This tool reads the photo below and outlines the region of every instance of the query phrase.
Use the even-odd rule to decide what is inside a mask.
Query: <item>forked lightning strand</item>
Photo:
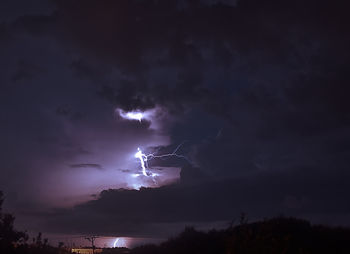
[[[148,160],[150,160],[156,158],[162,158],[174,156],[180,158],[186,159],[188,162],[188,159],[183,155],[181,155],[177,154],[177,152],[184,142],[177,146],[176,149],[171,153],[159,155],[153,153],[145,155],[139,147],[137,151],[134,156],[138,159],[140,160],[140,162],[142,170],[142,174],[145,176],[157,176],[157,174],[155,173],[149,173],[147,172],[148,168]],[[146,114],[145,112],[137,111],[126,112],[120,109],[116,109],[121,117],[126,119],[133,120],[137,120],[141,122],[143,118],[146,118]],[[138,174],[134,174],[131,176],[136,177],[141,176]]]
[[[186,157],[183,155],[181,155],[177,154],[177,152],[183,144],[184,142],[181,143],[181,144],[177,146],[175,150],[171,153],[160,155],[156,155],[152,153],[147,155],[146,157],[151,159],[156,158],[161,158],[173,156],[180,158],[182,158],[188,161],[187,157]]]
[[[148,164],[148,160],[150,160],[156,158],[162,158],[174,156],[180,158],[186,159],[188,162],[188,159],[183,155],[176,154],[179,149],[183,144],[182,142],[179,146],[177,146],[175,150],[171,153],[159,155],[156,155],[153,153],[147,155],[143,153],[141,149],[139,147],[137,153],[135,153],[135,158],[138,158],[140,161],[141,166],[143,175],[146,176],[150,176],[147,174]]]

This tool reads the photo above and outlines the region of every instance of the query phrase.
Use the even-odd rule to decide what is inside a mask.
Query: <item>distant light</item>
[[[133,189],[138,190],[140,190],[141,186],[142,188],[143,186],[144,185],[140,184],[134,183],[136,184],[132,184]]]
[[[128,245],[128,238],[123,237],[120,237],[116,238],[116,239],[113,244],[113,247],[116,248],[127,247]]]
[[[115,249],[117,246],[117,244],[119,240],[119,238],[117,238],[114,243],[113,246]]]

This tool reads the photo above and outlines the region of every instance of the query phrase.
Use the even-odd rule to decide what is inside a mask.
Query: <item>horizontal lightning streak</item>
[[[186,156],[177,154],[177,152],[185,142],[186,141],[183,142],[179,145],[176,147],[176,149],[171,153],[159,155],[156,155],[152,153],[147,155],[146,155],[148,160],[155,158],[161,158],[174,156],[180,158],[182,158],[189,162],[188,158]]]

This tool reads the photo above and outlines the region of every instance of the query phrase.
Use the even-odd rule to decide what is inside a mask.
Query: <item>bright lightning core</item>
[[[119,240],[119,238],[117,238],[114,243],[113,246],[115,249],[117,246],[117,244]]]
[[[119,238],[119,237],[114,241],[113,246],[114,248],[127,247],[128,243],[128,238],[122,238],[124,237]]]
[[[131,178],[137,178],[141,177],[139,181],[148,182],[152,181],[154,185],[158,185],[158,180],[161,179],[160,181],[164,180],[162,176],[163,174],[156,173],[152,172],[148,165],[148,161],[155,158],[159,158],[170,157],[174,156],[180,158],[188,159],[185,156],[177,154],[177,150],[180,148],[181,144],[172,153],[164,154],[156,154],[154,153],[146,154],[139,148],[137,148],[137,152],[134,155],[135,159],[136,157],[140,163],[140,166],[142,170],[142,173],[137,173],[131,174]],[[156,106],[155,108],[142,111],[137,110],[128,112],[118,108],[114,111],[121,117],[128,120],[136,120],[140,122],[143,120],[147,120],[150,124],[149,128],[154,130],[158,130],[162,127],[158,120],[166,115],[166,111]],[[132,185],[135,189],[139,189],[142,184],[136,184],[136,183]]]
[[[120,109],[117,109],[118,112],[121,117],[125,119],[134,120],[138,120],[140,123],[141,121],[145,116],[144,113],[140,111],[136,111],[126,112]]]
[[[135,154],[135,158],[137,158],[141,161],[140,162],[142,168],[142,172],[144,176],[147,176],[146,167],[145,163],[147,163],[147,156],[143,153],[142,152],[140,148],[138,148],[138,152],[136,153]]]
[[[140,123],[143,117],[143,113],[139,112],[128,112],[126,115],[127,118],[132,119],[138,120]]]
[[[153,173],[149,173],[147,172],[148,168],[148,161],[149,159],[160,158],[170,157],[174,156],[180,158],[186,159],[188,162],[188,159],[183,155],[181,155],[177,154],[178,149],[179,150],[183,143],[176,147],[176,148],[172,153],[157,155],[153,153],[145,155],[139,147],[137,152],[136,152],[134,156],[140,160],[140,164],[142,169],[142,174],[145,176],[157,176],[157,174]],[[137,177],[140,175],[136,174],[133,174],[133,177]]]

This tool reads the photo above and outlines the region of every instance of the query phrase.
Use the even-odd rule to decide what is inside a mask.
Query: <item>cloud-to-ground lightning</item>
[[[117,244],[119,240],[119,238],[117,238],[114,243],[113,246],[115,249],[117,246]]]
[[[128,243],[128,238],[122,237],[117,237],[113,244],[113,247],[116,248],[127,247]]]

